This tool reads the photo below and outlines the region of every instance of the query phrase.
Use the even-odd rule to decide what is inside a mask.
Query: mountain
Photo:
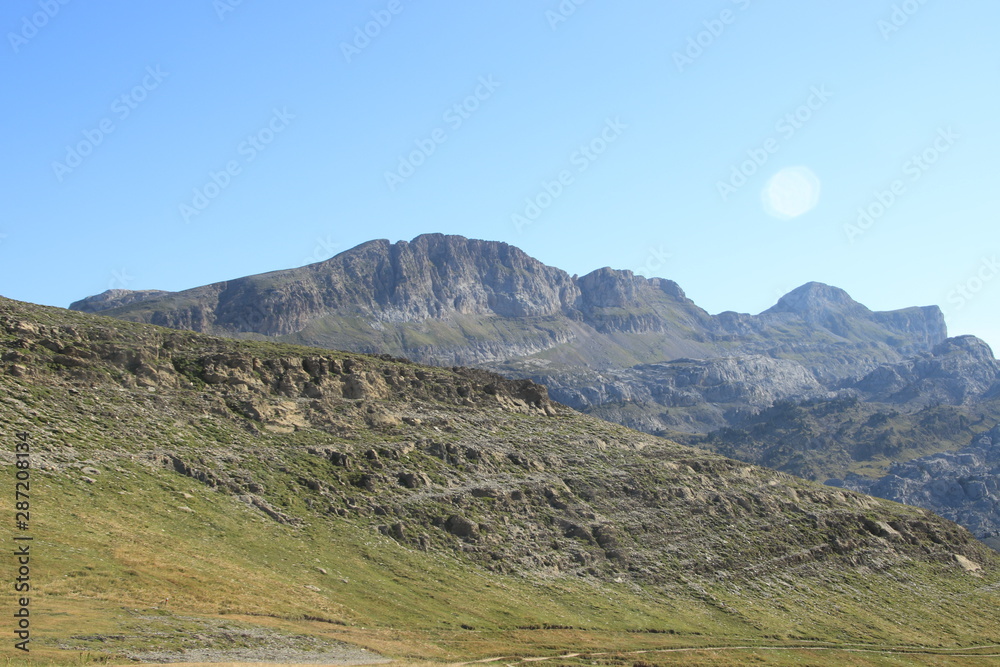
[[[642,397],[659,393],[659,381],[671,368],[635,368],[683,359],[711,360],[715,367],[748,364],[724,360],[752,355],[788,362],[780,366],[787,376],[802,376],[800,367],[829,389],[843,379],[860,377],[879,366],[930,350],[948,337],[941,311],[935,306],[873,313],[839,289],[812,282],[786,295],[771,309],[757,316],[728,312],[712,316],[692,302],[675,282],[604,268],[578,278],[544,264],[506,244],[430,233],[408,242],[371,241],[317,264],[209,285],[176,293],[116,291],[71,304],[71,309],[94,311],[122,319],[227,336],[261,338],[336,349],[402,355],[425,363],[479,365],[546,384],[555,399],[580,410],[595,408],[621,394]],[[746,393],[741,401],[716,410],[709,396],[692,406],[689,394],[674,415],[661,419],[664,406],[656,402],[631,408],[645,412],[651,427],[706,431],[720,425],[719,414],[735,407],[761,408],[787,392],[779,385]],[[599,373],[602,385],[622,387],[594,393],[585,390]]]
[[[994,611],[1000,599],[1000,557],[955,524],[922,510],[762,469],[583,415],[551,401],[543,387],[528,380],[508,380],[482,369],[431,367],[392,357],[328,351],[266,341],[237,341],[0,299],[0,430],[30,448],[31,532],[39,559],[32,585],[33,650],[55,659],[67,648],[136,659],[310,662],[317,654],[359,657],[358,647],[390,657],[447,662],[521,656],[632,663],[631,650],[658,664],[710,647],[732,647],[717,659],[705,652],[706,665],[763,660],[782,652],[820,664],[842,664],[860,648],[931,662],[956,651],[973,656],[1000,642]],[[13,447],[2,453],[13,477]]]
[[[814,327],[848,339],[864,339],[866,327],[868,334],[880,335],[875,328],[880,326],[912,339],[916,347],[924,348],[933,345],[945,336],[943,317],[936,306],[906,309],[886,312],[874,312],[853,300],[844,290],[811,281],[780,298],[777,304],[763,313],[765,320],[794,322],[800,319]],[[897,346],[902,347],[901,341],[897,341]]]
[[[936,307],[876,313],[855,302],[844,291],[811,282],[788,295],[759,317],[727,312],[713,318],[689,300],[675,282],[604,268],[579,278],[545,265],[506,243],[470,240],[463,237],[428,234],[407,242],[371,241],[323,262],[296,269],[268,273],[179,292],[113,290],[72,304],[71,308],[168,326],[226,334],[253,333],[275,338],[290,337],[314,345],[343,348],[353,343],[382,346],[386,352],[434,361],[478,363],[523,356],[516,347],[520,339],[549,326],[543,350],[556,349],[555,356],[577,353],[591,341],[626,349],[629,335],[654,334],[650,343],[666,344],[666,349],[651,351],[624,350],[624,355],[674,359],[688,349],[692,357],[709,358],[727,351],[799,352],[816,358],[813,363],[824,365],[809,346],[847,344],[869,351],[870,357],[891,359],[929,349],[946,338],[942,315]],[[476,322],[484,323],[484,331],[467,330],[462,340],[421,340],[415,332],[435,333],[434,323],[462,324]],[[618,351],[587,358],[588,367],[615,367],[611,357]],[[347,324],[367,326],[359,340]],[[792,347],[786,351],[772,349],[783,344]],[[513,349],[495,346],[507,341]]]

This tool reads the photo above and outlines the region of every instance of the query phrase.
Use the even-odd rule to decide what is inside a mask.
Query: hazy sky
[[[604,265],[674,279],[706,310],[758,312],[804,281],[839,285],[874,310],[933,304],[944,307],[952,334],[973,333],[1000,347],[1000,241],[998,231],[1000,4],[993,0],[822,2],[798,0],[449,2],[418,1],[102,0],[8,0],[0,6],[4,127],[0,232],[0,295],[59,307],[110,287],[176,289],[318,261],[372,238],[408,239],[425,232],[442,232],[510,242],[548,264],[582,275]]]

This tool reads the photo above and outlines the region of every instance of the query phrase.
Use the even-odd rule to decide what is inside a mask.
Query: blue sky
[[[580,275],[605,265],[674,279],[706,310],[758,312],[803,282],[815,280],[839,286],[873,309],[941,304],[953,334],[975,333],[1000,348],[1000,265],[997,104],[1000,99],[1000,5],[993,0],[830,2],[735,0],[693,2],[577,0],[467,4],[404,0],[272,3],[255,0],[137,1],[9,0],[0,7],[0,74],[6,96],[0,228],[0,295],[59,307],[111,287],[177,289],[318,261],[372,238],[407,239],[431,231],[505,241],[552,265]]]

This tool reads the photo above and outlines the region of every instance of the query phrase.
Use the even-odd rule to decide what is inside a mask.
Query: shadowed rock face
[[[373,241],[315,266],[315,281],[322,289],[324,306],[344,314],[359,313],[394,322],[404,322],[446,318],[450,315],[492,315],[508,318],[539,317],[558,314],[575,302],[579,294],[571,278],[562,272],[537,262],[515,247],[505,244],[454,238],[441,235],[424,235],[409,242]]]

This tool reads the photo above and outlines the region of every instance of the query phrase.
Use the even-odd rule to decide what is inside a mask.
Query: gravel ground
[[[233,620],[175,615],[165,611],[124,610],[125,614],[120,623],[121,634],[78,635],[58,643],[59,648],[111,654],[146,663],[260,663],[354,665],[380,664],[391,661],[371,651],[335,640],[310,635],[292,634]]]
[[[320,653],[291,650],[257,649],[250,648],[230,650],[208,649],[193,649],[182,651],[161,651],[129,653],[126,657],[148,663],[233,663],[275,663],[339,665],[362,665],[387,663],[391,660],[363,649],[346,646],[341,649]]]

